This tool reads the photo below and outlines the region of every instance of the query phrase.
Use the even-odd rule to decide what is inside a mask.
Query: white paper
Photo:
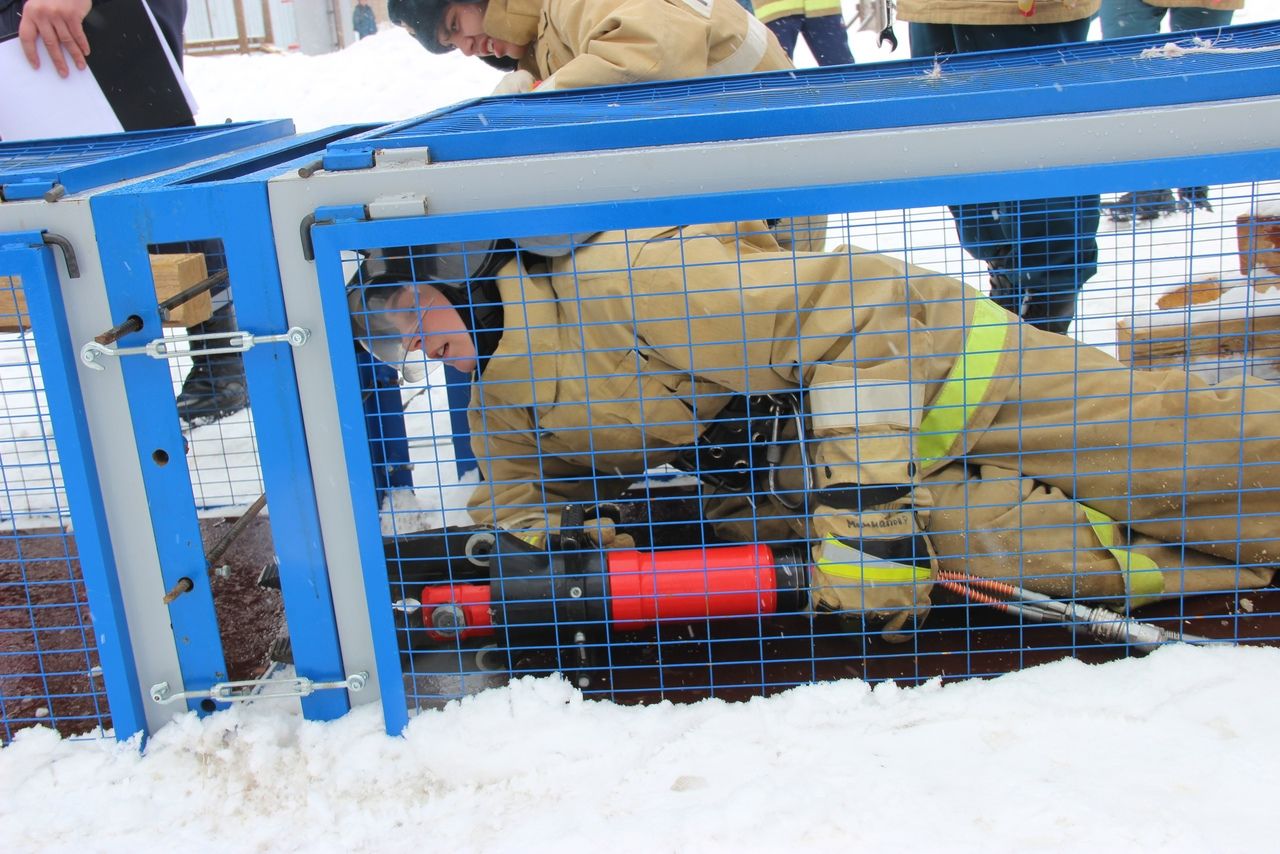
[[[65,80],[59,76],[43,44],[36,42],[42,65],[38,70],[31,68],[17,37],[0,43],[0,80],[4,81],[4,93],[0,100],[0,137],[4,142],[121,132],[123,128],[93,75],[88,69],[80,70],[68,63],[70,74]]]

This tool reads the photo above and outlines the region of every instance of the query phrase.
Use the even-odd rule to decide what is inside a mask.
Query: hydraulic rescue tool
[[[567,523],[551,543],[534,545],[501,529],[452,529],[435,535],[444,548],[430,557],[411,553],[415,539],[388,541],[388,559],[392,569],[394,606],[401,631],[409,633],[412,648],[424,637],[434,644],[472,640],[489,641],[509,651],[557,648],[567,651],[581,682],[592,666],[592,652],[608,644],[610,631],[634,631],[659,624],[688,623],[717,618],[755,618],[805,612],[809,597],[809,551],[804,545],[734,544],[648,550],[598,548],[585,534],[582,507],[566,510]],[[939,571],[935,583],[966,599],[1035,621],[1062,624],[1104,642],[1129,644],[1143,653],[1169,641],[1206,642],[1206,638],[1175,632],[1098,607],[1058,600],[998,581]]]

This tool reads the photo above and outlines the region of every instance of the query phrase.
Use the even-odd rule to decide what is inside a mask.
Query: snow
[[[994,679],[910,689],[852,681],[800,687],[768,700],[631,707],[584,700],[560,678],[525,679],[413,719],[403,738],[387,737],[370,707],[324,725],[266,707],[242,707],[201,719],[187,714],[156,734],[141,757],[133,744],[63,742],[45,729],[26,730],[3,752],[0,779],[0,834],[11,851],[132,850],[157,844],[198,851],[574,851],[605,845],[616,852],[824,850],[846,849],[1111,851],[1139,845],[1162,851],[1247,850],[1270,838],[1280,733],[1275,726],[1280,650],[1166,648],[1148,658],[1092,667],[1070,660]]]
[[[376,707],[366,706],[333,723],[306,722],[288,702],[250,704],[208,716],[180,715],[145,745],[102,739],[63,740],[46,728],[27,729],[0,752],[0,848],[10,851],[117,851],[169,847],[200,851],[574,850],[605,845],[615,851],[826,850],[891,846],[896,850],[1111,850],[1142,845],[1166,851],[1254,850],[1273,837],[1271,799],[1279,781],[1280,649],[1167,647],[1149,657],[1096,666],[1064,661],[985,681],[903,688],[854,680],[800,687],[766,700],[630,707],[584,699],[559,677],[520,680],[414,716],[402,738],[387,736]],[[499,75],[474,61],[430,55],[392,28],[336,54],[190,58],[187,65],[203,123],[291,116],[301,131],[354,122],[399,120],[490,91]],[[1143,251],[1144,275],[1181,285],[1194,275],[1185,236],[1133,229],[1103,232],[1104,275],[1090,284],[1081,334],[1114,341],[1114,318],[1147,312],[1122,253]],[[12,465],[30,443],[43,461],[50,453],[37,398],[20,392],[38,385],[26,336],[0,340],[0,376],[7,398],[4,472],[48,479],[46,512],[60,515],[51,473]],[[944,211],[913,211],[912,246],[901,245],[901,219],[878,229],[874,215],[850,223],[851,239],[980,283],[981,267],[958,251]],[[251,422],[241,417],[206,428],[208,469],[240,470],[251,447]],[[1208,272],[1217,273],[1233,262],[1229,225],[1241,206],[1228,203],[1206,224]],[[248,470],[242,487],[209,486],[211,500],[248,503],[259,491]],[[888,57],[868,32],[853,37],[859,61]],[[429,517],[453,501],[407,508]],[[1267,18],[1257,2],[1237,22]],[[1245,195],[1224,187],[1227,201]]]

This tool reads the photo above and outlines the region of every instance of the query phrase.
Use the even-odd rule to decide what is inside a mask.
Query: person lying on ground
[[[615,500],[631,480],[668,463],[701,478],[705,517],[726,540],[804,540],[812,546],[813,607],[867,618],[895,639],[926,615],[937,568],[1003,579],[1053,595],[1120,598],[1132,606],[1182,592],[1266,585],[1280,549],[1280,388],[1252,382],[1217,388],[1181,371],[1132,371],[1101,350],[1034,327],[957,280],[855,247],[811,255],[783,252],[763,223],[656,228],[596,234],[559,253],[533,252],[506,241],[386,250],[402,260],[399,282],[349,288],[355,336],[389,365],[426,357],[474,374],[470,413],[472,444],[484,475],[469,504],[476,523],[501,526],[534,541],[558,530],[562,507]],[[734,447],[722,439],[726,427],[746,418],[748,439]],[[600,545],[619,545],[616,529],[600,526]],[[716,444],[737,462],[712,466]]]

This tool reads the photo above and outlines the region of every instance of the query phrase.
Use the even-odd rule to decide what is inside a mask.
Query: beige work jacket
[[[951,279],[861,250],[799,256],[782,252],[760,222],[758,236],[736,238],[728,224],[607,233],[546,269],[525,270],[514,261],[500,274],[506,332],[475,388],[471,406],[472,443],[486,478],[470,503],[476,522],[514,529],[555,529],[563,503],[608,500],[632,478],[671,459],[692,443],[734,394],[764,394],[823,384],[848,387],[909,381],[917,392],[916,408],[931,399],[963,350],[967,320],[980,295]],[[989,391],[989,399],[1002,399],[1014,373],[1005,361]],[[995,413],[979,409],[968,427],[979,430]],[[616,477],[614,484],[593,481],[593,475]]]
[[[485,15],[485,30],[490,36],[530,46],[522,65],[542,81],[540,90],[559,89],[735,74],[792,68],[792,64],[772,33],[734,0],[489,0]]]

